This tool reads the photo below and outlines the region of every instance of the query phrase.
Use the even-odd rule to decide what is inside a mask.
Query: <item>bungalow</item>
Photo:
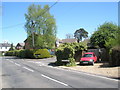
[[[65,43],[75,43],[76,42],[77,44],[77,39],[73,39],[75,38],[71,39],[65,39],[59,40],[61,39],[56,40],[55,46],[58,47],[59,47],[60,44]]]

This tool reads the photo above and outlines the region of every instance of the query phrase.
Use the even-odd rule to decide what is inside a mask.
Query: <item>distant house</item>
[[[77,43],[77,39],[73,39],[75,38],[71,39],[65,39],[59,40],[61,39],[56,40],[55,46],[58,47],[59,47],[60,44],[67,43]]]
[[[30,47],[30,42],[29,44],[28,40],[27,38],[24,42],[25,44],[24,48],[27,49],[34,49]]]
[[[18,50],[23,49],[24,49],[24,45],[26,44],[22,43],[18,43],[15,48]]]
[[[0,52],[5,52],[9,50],[11,46],[11,44],[7,43],[0,43]]]

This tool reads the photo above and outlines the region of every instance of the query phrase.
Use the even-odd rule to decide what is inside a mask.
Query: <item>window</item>
[[[83,57],[93,57],[93,55],[91,54],[84,54]]]

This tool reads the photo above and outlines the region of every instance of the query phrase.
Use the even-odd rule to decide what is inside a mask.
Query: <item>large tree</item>
[[[109,22],[105,22],[104,24],[99,26],[97,29],[97,32],[96,30],[92,36],[91,35],[90,41],[93,46],[97,46],[97,45],[102,48],[105,48],[107,43],[112,41],[109,40],[114,39],[116,38],[116,34],[118,31],[118,26],[113,23]]]
[[[39,42],[39,40],[43,39],[42,41],[44,41],[48,48],[50,47],[51,48],[54,44],[56,36],[56,23],[54,18],[55,17],[51,15],[49,9],[50,11],[50,7],[47,5],[45,5],[42,9],[41,5],[35,5],[33,4],[28,7],[28,11],[25,15],[26,23],[25,22],[25,27],[28,37],[31,36],[32,36],[31,39],[32,37],[32,42],[34,45],[34,47],[36,47],[35,40],[34,41],[35,37],[34,39],[34,34],[38,34],[39,35],[39,38],[40,38],[41,35],[42,38],[41,39],[38,39],[37,46],[40,46],[41,48],[41,44],[38,44],[41,42],[40,40]]]
[[[78,44],[81,40],[82,42],[82,38],[87,38],[88,36],[88,32],[83,28],[79,28],[81,29],[76,30],[74,34],[74,37],[78,40]]]

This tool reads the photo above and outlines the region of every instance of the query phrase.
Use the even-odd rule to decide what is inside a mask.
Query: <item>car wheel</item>
[[[94,66],[94,62],[93,60],[90,64],[93,66]]]

